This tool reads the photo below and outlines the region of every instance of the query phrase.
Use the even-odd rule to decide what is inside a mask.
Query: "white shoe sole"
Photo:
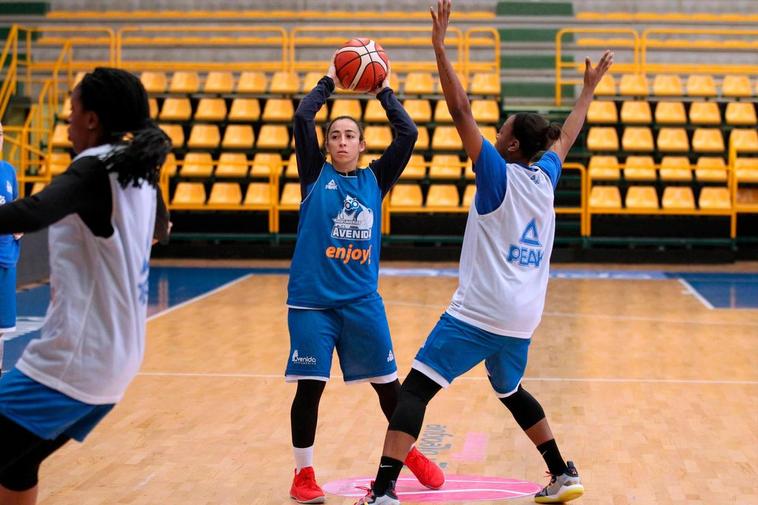
[[[578,498],[584,494],[584,489],[582,484],[576,484],[562,487],[556,495],[535,497],[535,502],[540,503],[564,503]]]

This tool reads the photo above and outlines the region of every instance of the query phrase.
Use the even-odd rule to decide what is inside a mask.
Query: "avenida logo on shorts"
[[[292,363],[296,364],[307,365],[315,365],[317,362],[316,358],[311,356],[306,356],[300,357],[298,351],[299,350],[294,350],[292,357]]]

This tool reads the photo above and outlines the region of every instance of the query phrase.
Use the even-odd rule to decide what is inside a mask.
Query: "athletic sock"
[[[391,482],[396,482],[404,463],[395,459],[386,456],[382,456],[376,478],[373,487],[374,495],[379,496],[384,495],[389,487]]]
[[[547,465],[550,473],[557,476],[566,472],[567,466],[562,457],[554,438],[537,446],[537,448]]]
[[[313,451],[314,447],[311,446],[306,448],[301,448],[293,447],[293,451],[296,464],[296,468],[297,474],[304,468],[313,466]]]

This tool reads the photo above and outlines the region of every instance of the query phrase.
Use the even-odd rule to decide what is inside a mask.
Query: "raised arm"
[[[336,87],[332,77],[326,75],[318,83],[309,94],[302,99],[295,113],[293,126],[299,175],[302,189],[305,195],[305,188],[317,179],[325,160],[318,142],[316,131],[315,116]]]
[[[438,0],[436,12],[434,8],[430,7],[433,23],[432,42],[436,57],[439,76],[444,96],[450,113],[462,142],[465,151],[474,164],[477,161],[481,150],[482,142],[482,135],[474,119],[468,97],[447,56],[444,45],[445,34],[448,26],[451,9],[451,0]]]
[[[580,95],[572,111],[564,123],[561,135],[551,148],[563,162],[582,128],[586,115],[588,109],[593,97],[595,89],[603,76],[613,63],[613,52],[606,50],[603,54],[597,66],[593,68],[589,56],[585,60],[584,84]]]

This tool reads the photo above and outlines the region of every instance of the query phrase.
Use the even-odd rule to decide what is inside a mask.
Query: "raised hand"
[[[592,68],[590,57],[585,57],[584,87],[589,89],[594,90],[613,62],[614,53],[610,50],[606,50],[601,57],[596,67]]]
[[[433,6],[430,6],[430,12],[433,20],[432,43],[434,47],[444,47],[444,41],[447,28],[449,23],[449,19],[451,11],[451,0],[437,0],[437,6],[436,13]]]
[[[342,88],[342,84],[338,78],[337,79],[335,64],[334,65],[335,58],[337,54],[337,51],[335,51],[332,56],[330,60],[330,65],[327,71],[326,75],[331,78],[334,82],[336,86]]]

